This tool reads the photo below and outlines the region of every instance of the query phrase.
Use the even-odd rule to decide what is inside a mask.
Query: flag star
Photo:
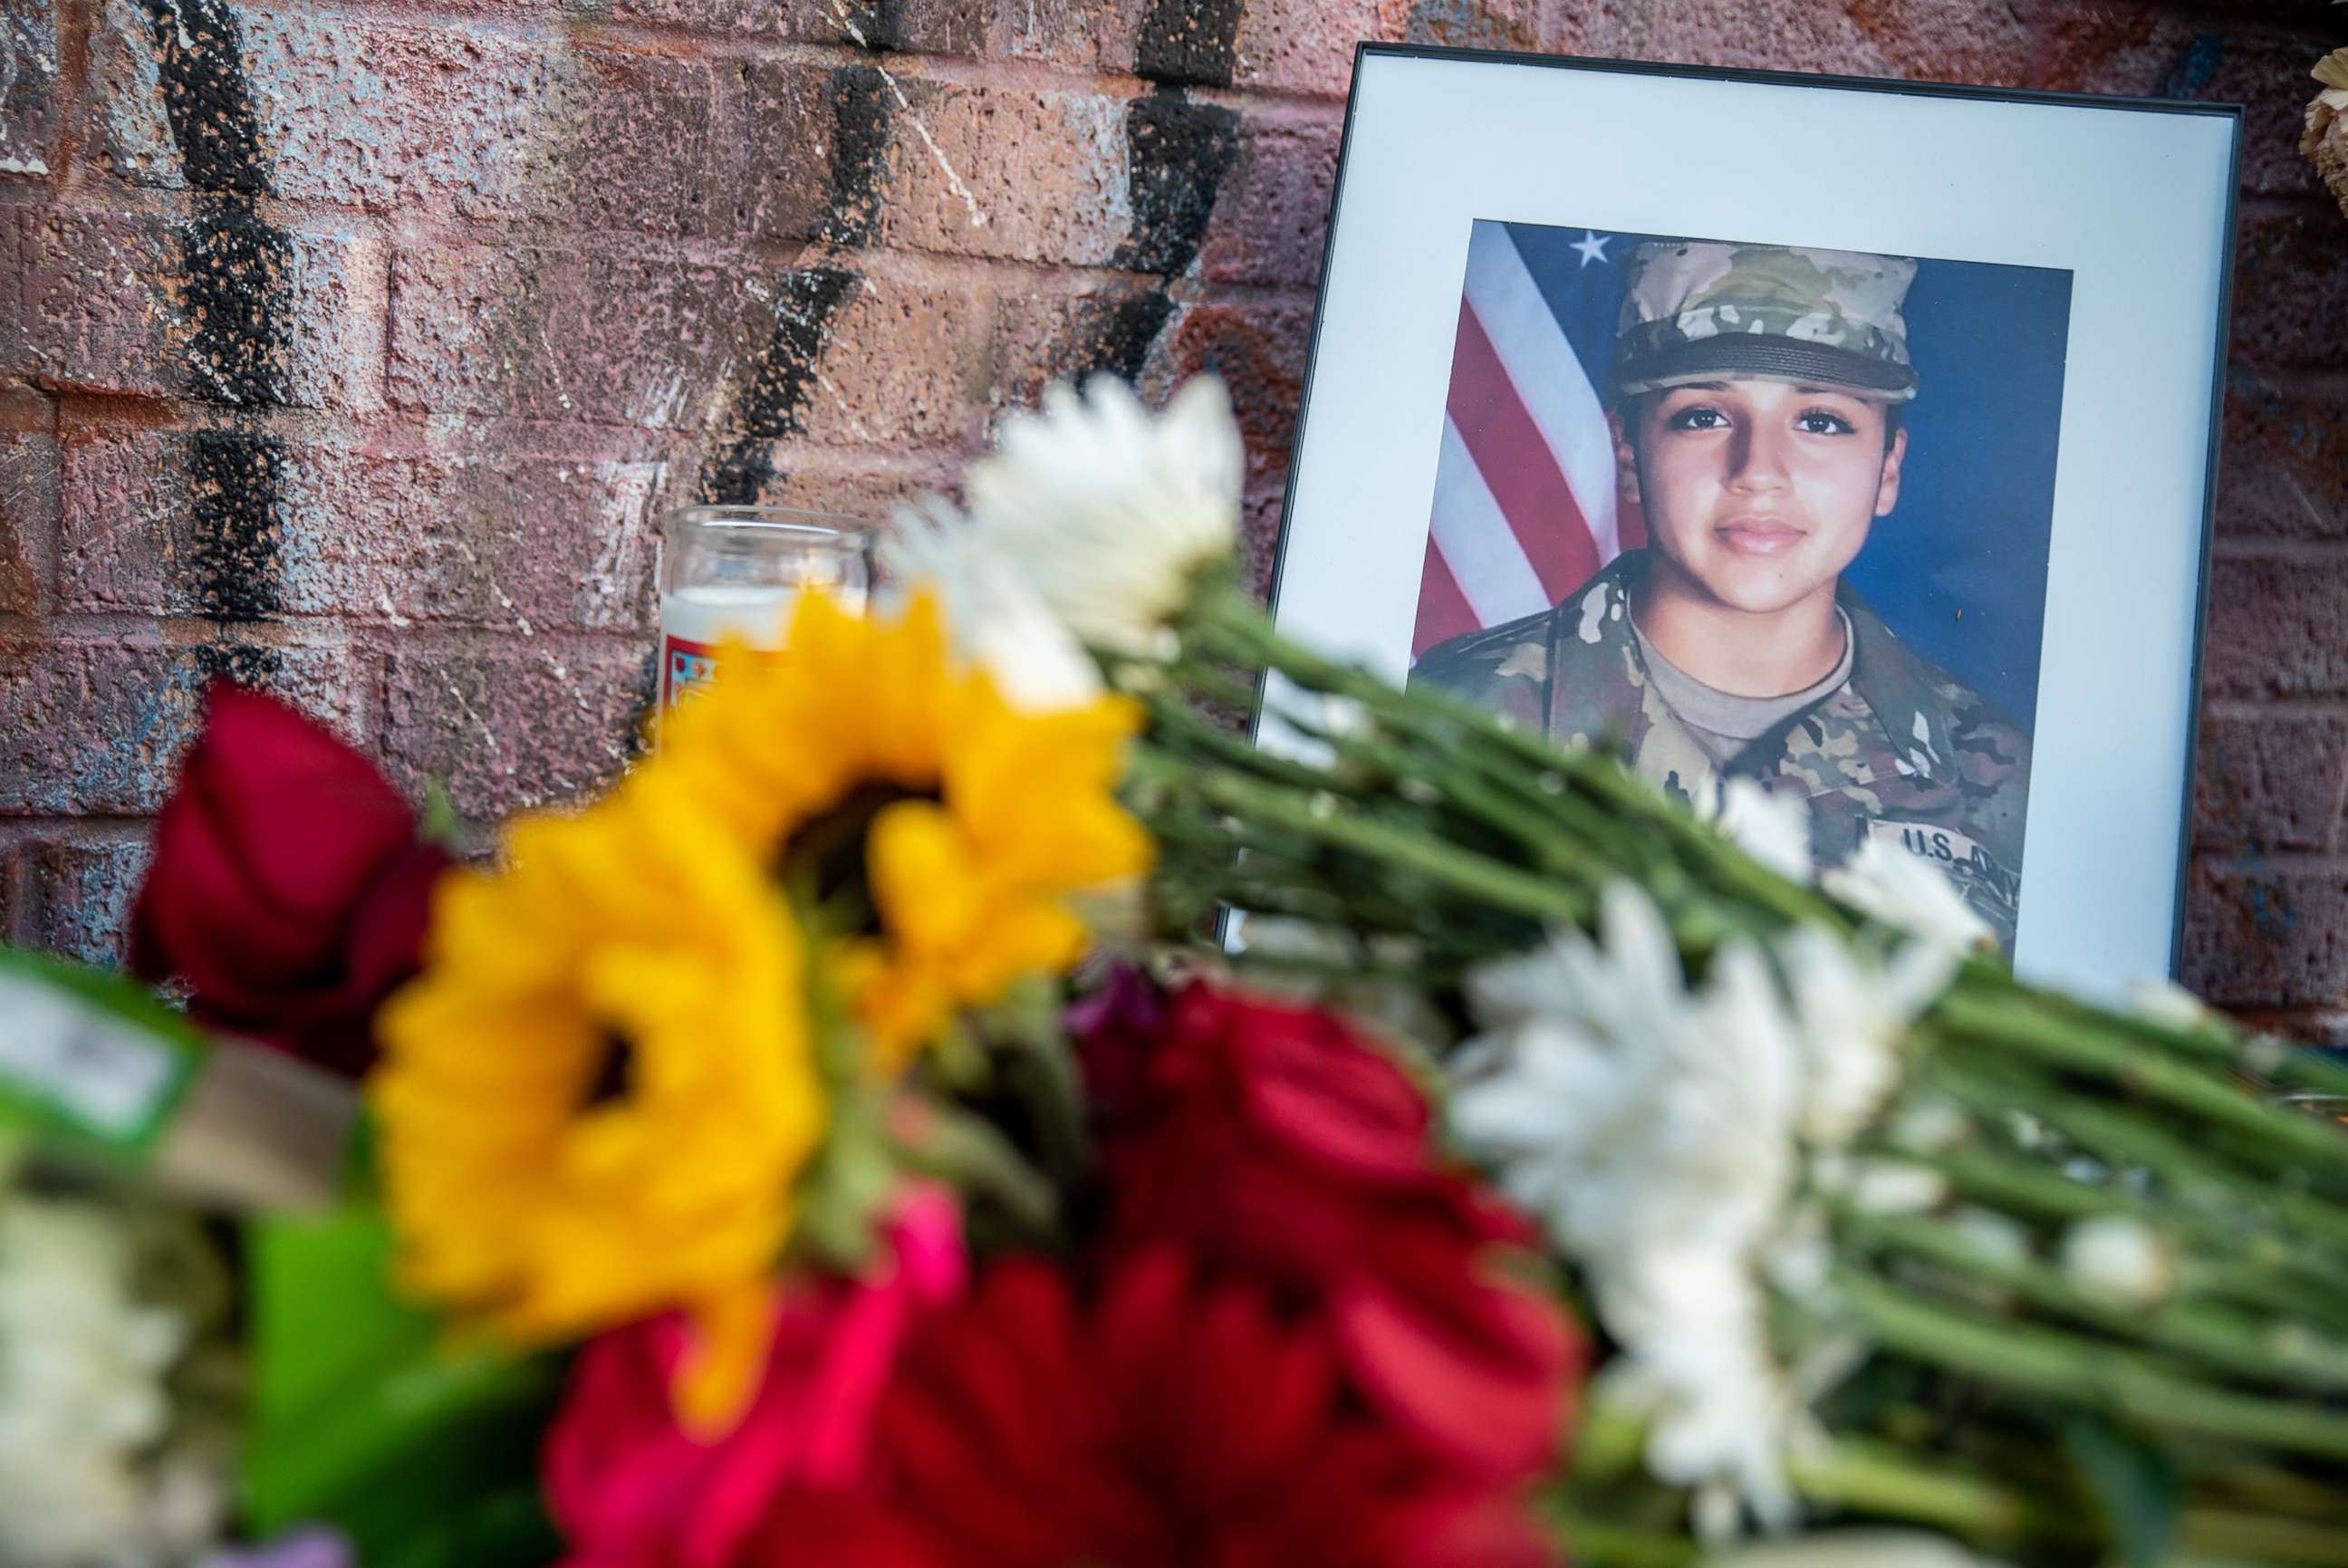
[[[1570,248],[1581,253],[1582,259],[1581,264],[1585,267],[1592,262],[1606,262],[1605,247],[1611,242],[1612,236],[1601,237],[1586,230],[1583,241],[1574,242]]]

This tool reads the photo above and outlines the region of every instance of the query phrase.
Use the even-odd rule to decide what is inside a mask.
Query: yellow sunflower
[[[694,1313],[702,1330],[702,1353],[681,1392],[687,1417],[718,1422],[749,1387],[764,1346],[763,1283],[791,1227],[791,1186],[822,1137],[825,1097],[808,1037],[799,935],[763,870],[662,770],[649,768],[584,815],[525,820],[509,831],[505,871],[452,872],[438,887],[424,969],[379,1015],[384,1056],[368,1088],[380,1130],[379,1159],[408,1284],[524,1344],[558,1342],[674,1305]]]
[[[801,596],[782,657],[767,663],[732,659],[713,686],[669,716],[659,767],[676,770],[759,860],[829,894],[845,882],[864,905],[839,969],[886,1069],[933,1035],[953,1007],[993,1001],[1017,976],[1065,970],[1084,952],[1086,932],[1069,898],[1138,876],[1149,867],[1152,842],[1113,797],[1124,746],[1138,726],[1138,709],[1117,696],[1042,714],[1014,708],[984,672],[950,661],[935,603],[919,595],[893,621],[851,614],[820,593]]]

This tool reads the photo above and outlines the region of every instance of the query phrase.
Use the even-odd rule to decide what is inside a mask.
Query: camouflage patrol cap
[[[1917,267],[1907,258],[1825,249],[1684,241],[1641,243],[1625,261],[1626,292],[1618,327],[1613,384],[1617,394],[1634,394],[1733,374],[1846,386],[1891,402],[1910,399],[1918,387],[1900,308]]]

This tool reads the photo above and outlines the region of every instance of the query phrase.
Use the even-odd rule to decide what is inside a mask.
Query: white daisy
[[[1104,688],[1097,665],[1009,561],[984,549],[980,539],[942,499],[927,498],[919,507],[901,508],[880,552],[892,578],[904,589],[925,586],[938,594],[954,651],[963,658],[984,669],[1011,704],[1035,713],[1081,706],[1098,696]]]
[[[1951,880],[1922,857],[1870,836],[1849,861],[1826,872],[1820,882],[1825,890],[1864,913],[1961,953],[1995,944],[1991,928],[1966,904]]]
[[[1794,796],[1769,791],[1752,779],[1740,776],[1729,778],[1713,792],[1714,810],[1707,813],[1717,827],[1754,860],[1790,880],[1807,884],[1813,879],[1814,870],[1808,807]]]
[[[1193,379],[1153,418],[1127,385],[1109,376],[1089,381],[1082,397],[1064,385],[1046,391],[1040,413],[1010,415],[1000,428],[996,452],[973,467],[964,480],[969,511],[957,549],[928,562],[932,571],[970,570],[975,562],[999,562],[1083,643],[1128,655],[1163,653],[1169,627],[1201,571],[1228,558],[1236,541],[1242,472],[1241,441],[1221,384],[1209,377]]]

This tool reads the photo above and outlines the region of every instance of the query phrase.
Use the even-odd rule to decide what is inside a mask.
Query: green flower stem
[[[1434,838],[1414,833],[1358,812],[1335,795],[1323,797],[1329,809],[1236,773],[1194,768],[1170,757],[1138,747],[1132,764],[1136,772],[1170,773],[1211,806],[1429,877],[1459,892],[1533,919],[1586,923],[1592,910],[1587,894]]]
[[[1566,1545],[1568,1559],[1579,1568],[1681,1568],[1698,1562],[1704,1549],[1689,1537],[1607,1522],[1587,1516],[1562,1503],[1548,1505],[1543,1511],[1547,1522]]]
[[[1972,1279],[1983,1280],[2013,1291],[2034,1305],[2099,1329],[2203,1362],[2234,1377],[2271,1384],[2297,1382],[2327,1389],[2348,1389],[2348,1345],[2307,1334],[2278,1333],[2276,1326],[2182,1300],[2147,1308],[2080,1289],[2054,1266],[1991,1253],[1941,1222],[1919,1216],[1867,1215],[1845,1209],[1838,1212],[1838,1233],[1857,1245],[1928,1260]]]
[[[2213,1224],[2223,1237],[2279,1231],[2303,1246],[2312,1237],[2348,1253],[2348,1209],[2276,1182],[2267,1172],[2232,1167],[2158,1123],[2116,1110],[2106,1102],[2071,1093],[2014,1075],[1988,1072],[1942,1053],[1928,1063],[1927,1075],[1948,1091],[1986,1113],[2011,1107],[2028,1109],[2116,1170],[2139,1168],[2158,1176],[2178,1205],[2195,1217],[2197,1230]],[[2333,1283],[2348,1288],[2348,1264]]]
[[[2102,1340],[2003,1318],[1991,1319],[1967,1313],[1847,1268],[1836,1274],[1838,1288],[1867,1332],[1882,1346],[2011,1390],[2065,1400],[2120,1417],[2150,1429],[2231,1440],[2277,1450],[2333,1459],[2348,1459],[2348,1414],[2301,1402],[2240,1394],[2216,1388],[2180,1374],[2169,1364]]]
[[[2348,1562],[2348,1522],[2311,1521],[2269,1514],[2214,1509],[2187,1509],[2178,1519],[2178,1545],[2186,1552],[2230,1561],[2334,1568]]]
[[[1921,1460],[1890,1446],[1841,1439],[1818,1451],[1789,1454],[1787,1473],[1797,1491],[1811,1501],[1947,1531],[1976,1540],[2007,1541],[2058,1525],[2019,1493],[1937,1459]]]
[[[1859,1152],[1922,1167],[1945,1176],[1960,1193],[1992,1209],[2014,1212],[2045,1221],[2062,1222],[2108,1213],[2141,1214],[2147,1207],[2140,1200],[2113,1188],[2090,1186],[2072,1180],[2044,1164],[1982,1148],[1961,1148],[1940,1150],[1912,1150],[1870,1139],[1856,1146]]]
[[[1935,1008],[1933,1017],[1979,1042],[2008,1047],[2059,1069],[2092,1075],[2117,1088],[2194,1115],[2220,1127],[2252,1134],[2276,1167],[2294,1171],[2310,1166],[2348,1173],[2348,1140],[2337,1127],[2250,1098],[2232,1084],[2194,1065],[2132,1047],[2133,1042],[2107,1032],[2080,1028],[2049,1014],[2031,995],[2017,992],[1995,996],[1962,987],[1946,994]]]
[[[1603,750],[1566,751],[1505,724],[1471,704],[1441,692],[1403,693],[1373,674],[1324,658],[1282,637],[1269,626],[1252,603],[1228,590],[1201,605],[1196,626],[1207,645],[1246,665],[1276,669],[1301,687],[1352,698],[1402,735],[1441,755],[1471,758],[1508,778],[1556,780],[1586,790],[1607,813],[1603,837],[1628,840],[1643,826],[1702,871],[1696,881],[1786,922],[1814,921],[1848,933],[1856,920],[1829,900],[1754,862],[1712,829],[1685,813],[1659,809],[1655,792]]]

